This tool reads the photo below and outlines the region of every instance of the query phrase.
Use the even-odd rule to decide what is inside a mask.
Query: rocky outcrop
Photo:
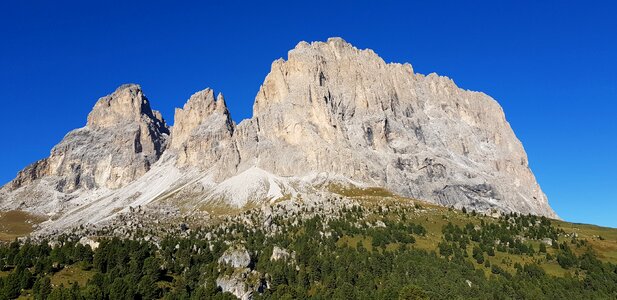
[[[219,259],[218,262],[221,264],[225,264],[230,266],[234,268],[248,268],[251,262],[250,256],[248,252],[244,246],[239,245],[237,246],[228,248]]]
[[[28,166],[24,169],[18,172],[16,178],[2,188],[7,189],[14,190],[22,186],[29,184],[37,179],[47,175],[50,173],[49,168],[48,159],[42,159]]]
[[[238,245],[228,248],[218,260],[218,263],[232,269],[216,279],[217,286],[220,287],[223,292],[229,292],[236,296],[238,299],[247,300],[252,299],[255,292],[263,292],[266,287],[265,285],[265,281],[261,273],[251,269],[251,261],[249,253],[243,245]]]
[[[291,253],[286,249],[277,246],[273,246],[272,254],[270,258],[271,261],[275,261],[284,260],[295,259],[295,253]]]
[[[100,244],[100,243],[88,237],[84,236],[79,241],[80,244],[84,246],[90,246],[92,250],[94,250],[98,248]]]
[[[242,300],[248,300],[253,299],[253,294],[256,292],[264,292],[266,285],[262,278],[262,275],[257,271],[246,268],[234,270],[232,274],[223,275],[216,279],[217,286],[224,292],[228,292]]]

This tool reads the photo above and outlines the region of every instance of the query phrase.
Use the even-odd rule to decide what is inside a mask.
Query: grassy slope
[[[617,229],[613,228],[609,228],[592,225],[576,223],[570,223],[562,221],[555,221],[554,223],[568,233],[576,233],[579,239],[586,239],[596,251],[600,259],[614,263],[617,263]]]
[[[16,239],[14,238],[25,236],[29,234],[33,231],[33,225],[41,222],[45,220],[43,217],[34,215],[27,212],[21,211],[17,211],[13,210],[13,211],[0,212],[0,241],[10,241]]]
[[[80,286],[84,286],[86,283],[95,273],[94,271],[90,271],[82,270],[79,266],[75,265],[76,266],[68,266],[53,275],[51,279],[52,286],[58,286],[62,284],[66,287],[69,287],[73,282],[77,282]]]
[[[62,285],[67,288],[71,286],[72,283],[77,282],[80,286],[84,286],[87,282],[94,275],[94,271],[87,271],[83,270],[78,266],[67,266],[58,272],[54,273],[51,277],[51,282],[53,287],[56,287]],[[16,299],[35,299],[32,295],[32,290],[22,290],[22,294]],[[4,275],[0,273],[0,278]],[[9,275],[7,274],[3,276]]]
[[[495,222],[495,218],[479,215],[465,214],[458,210],[454,210],[417,200],[396,196],[380,188],[370,188],[366,189],[354,187],[331,186],[329,190],[347,197],[351,197],[359,200],[367,206],[380,206],[397,203],[416,203],[423,208],[415,211],[412,216],[407,216],[409,222],[423,225],[428,231],[427,237],[417,237],[414,246],[429,251],[436,251],[438,243],[442,240],[442,227],[450,222],[456,225],[463,226],[470,222],[478,225],[481,219],[487,222]],[[602,260],[617,264],[617,229],[584,224],[570,223],[558,220],[552,220],[553,225],[562,229],[568,234],[576,233],[579,239],[587,240]],[[492,264],[496,264],[511,273],[515,273],[514,264],[518,263],[522,264],[536,262],[549,274],[557,276],[564,276],[572,273],[572,270],[566,270],[562,268],[554,261],[547,261],[545,254],[537,253],[533,256],[508,254],[497,251],[494,257],[485,256]],[[350,246],[355,246],[358,241],[362,242],[365,248],[371,249],[371,238],[346,237],[339,243],[346,243]],[[547,245],[547,252],[554,256],[557,252]],[[573,247],[575,252],[579,255],[585,250]],[[539,248],[539,242],[532,242],[536,252]],[[569,237],[560,237],[560,242],[569,241]],[[375,216],[376,219],[383,218],[393,218],[385,214],[384,216]],[[471,247],[468,247],[468,253],[471,258]],[[486,273],[490,274],[490,268],[485,268]],[[396,249],[396,245],[392,247],[387,247]]]

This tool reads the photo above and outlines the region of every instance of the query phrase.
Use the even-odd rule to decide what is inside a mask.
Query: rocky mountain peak
[[[369,49],[360,50],[340,37],[333,37],[324,42],[318,41],[309,43],[304,41],[298,43],[295,48],[288,52],[288,60],[309,60],[318,59],[322,60],[339,59],[345,59],[350,56],[361,54],[383,62],[383,61],[373,50]]]
[[[149,101],[145,96],[140,86],[136,84],[124,84],[116,89],[113,93],[99,99],[88,116],[87,122],[87,126],[103,128],[116,126],[120,123],[123,124],[133,122],[141,122],[143,118],[145,122],[152,122],[160,131],[167,132],[167,127],[160,113],[152,110]]]
[[[54,190],[70,193],[80,189],[90,190],[103,187],[114,189],[120,188],[146,173],[165,150],[169,131],[160,113],[151,109],[149,102],[138,84],[125,84],[116,89],[113,93],[98,100],[88,117],[87,126],[69,132],[60,143],[52,149],[49,157],[35,163],[23,170],[11,184],[14,190],[30,183],[51,185]],[[47,179],[43,182],[36,181],[43,178]]]
[[[228,110],[223,95],[219,93],[216,98],[212,89],[208,88],[192,95],[183,108],[177,108],[175,112],[170,148],[175,150],[179,156],[177,161],[180,166],[208,166],[219,158],[225,152],[232,149],[225,149],[224,145],[231,140],[235,127]]]
[[[344,109],[349,112],[359,106],[364,106],[368,110],[383,110],[388,104],[381,101],[390,101],[385,98],[368,99],[354,96],[362,89],[382,89],[389,93],[395,93],[392,89],[392,77],[397,76],[393,79],[408,80],[413,79],[413,70],[410,64],[388,64],[373,51],[369,49],[360,50],[340,38],[331,38],[326,42],[301,42],[293,49],[288,52],[288,60],[278,59],[272,65],[271,70],[261,87],[254,104],[254,115],[259,117],[262,113],[285,102],[293,101],[289,105],[305,107],[310,113],[323,114],[315,118],[330,120],[351,115],[337,110]],[[341,93],[352,97],[339,97],[335,93]],[[298,92],[304,96],[298,98]],[[379,79],[379,81],[370,81],[374,79]]]
[[[212,119],[222,119],[228,127],[229,131],[233,131],[233,124],[223,96],[220,92],[216,98],[212,89],[208,88],[193,94],[182,108],[176,108],[174,118],[175,123],[172,130],[171,148],[178,148],[190,138],[192,134],[196,134],[200,130],[206,130],[200,127],[209,126]]]
[[[176,109],[176,111],[181,110],[190,110],[195,112],[202,111],[211,112],[216,105],[215,101],[214,92],[210,87],[205,89],[197,92],[192,95],[191,96],[182,109]]]

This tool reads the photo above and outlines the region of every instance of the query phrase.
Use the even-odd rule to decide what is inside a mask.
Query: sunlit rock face
[[[416,74],[410,64],[387,63],[371,50],[360,50],[338,37],[325,42],[300,43],[288,53],[288,58],[275,60],[255,98],[252,117],[237,124],[233,122],[223,97],[208,89],[195,93],[182,108],[176,109],[173,128],[168,128],[159,112],[152,110],[139,85],[123,85],[110,95],[98,100],[89,116],[85,127],[72,131],[52,150],[50,156],[27,167],[0,190],[0,207],[63,215],[54,224],[71,224],[101,219],[128,205],[145,205],[160,199],[190,208],[214,201],[235,206],[268,201],[291,194],[315,192],[315,180],[323,187],[333,180],[374,187],[383,187],[398,194],[450,206],[486,211],[493,210],[526,213],[556,217],[529,167],[525,151],[509,125],[499,104],[486,94],[460,89],[451,79],[433,74]],[[79,210],[79,218],[72,214]]]
[[[555,216],[528,166],[526,153],[510,127],[499,104],[486,94],[459,89],[452,80],[433,74],[427,76],[414,73],[410,64],[387,63],[371,50],[360,50],[337,37],[324,42],[300,43],[288,55],[288,60],[277,59],[256,97],[252,121],[241,124],[243,131],[253,133],[251,137],[239,137],[240,153],[247,165],[254,165],[280,176],[295,176],[313,172],[324,172],[343,175],[351,179],[377,186],[382,186],[401,194],[457,207],[465,206],[485,210],[494,207],[506,210]]]
[[[102,187],[113,189],[122,187],[145,174],[161,155],[165,149],[169,131],[159,112],[152,110],[139,85],[122,85],[112,94],[99,99],[90,113],[85,127],[69,132],[60,143],[53,148],[49,157],[34,164],[19,173],[17,177],[10,185],[14,190],[39,178],[48,177],[54,181],[56,190],[67,193],[80,189],[94,189]]]
[[[172,149],[177,157],[177,165],[181,167],[190,166],[197,167],[202,170],[208,170],[215,164],[219,165],[218,173],[227,176],[235,172],[235,166],[239,163],[239,159],[233,137],[235,126],[231,118],[222,93],[215,98],[213,89],[206,89],[192,95],[182,109],[178,108],[175,113],[175,123],[172,129],[170,149]],[[223,169],[220,165],[226,166]]]

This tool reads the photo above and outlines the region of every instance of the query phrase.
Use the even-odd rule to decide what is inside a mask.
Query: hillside
[[[312,298],[357,299],[441,299],[464,298],[495,299],[562,299],[567,298],[604,299],[617,297],[617,230],[589,225],[576,224],[529,215],[525,216],[512,214],[487,216],[435,205],[394,195],[380,188],[361,189],[330,186],[331,192],[341,195],[318,203],[296,199],[282,199],[275,204],[238,211],[217,207],[207,225],[200,218],[188,219],[181,217],[158,222],[141,213],[142,219],[126,218],[127,225],[120,232],[113,226],[101,228],[83,238],[85,232],[63,235],[51,249],[45,241],[20,244],[6,244],[0,249],[2,295],[9,297],[48,294],[50,299],[65,299],[77,294],[89,299],[129,297],[179,299],[234,299],[292,299]],[[15,212],[10,219],[15,229],[20,227]],[[32,222],[23,217],[22,224]]]

